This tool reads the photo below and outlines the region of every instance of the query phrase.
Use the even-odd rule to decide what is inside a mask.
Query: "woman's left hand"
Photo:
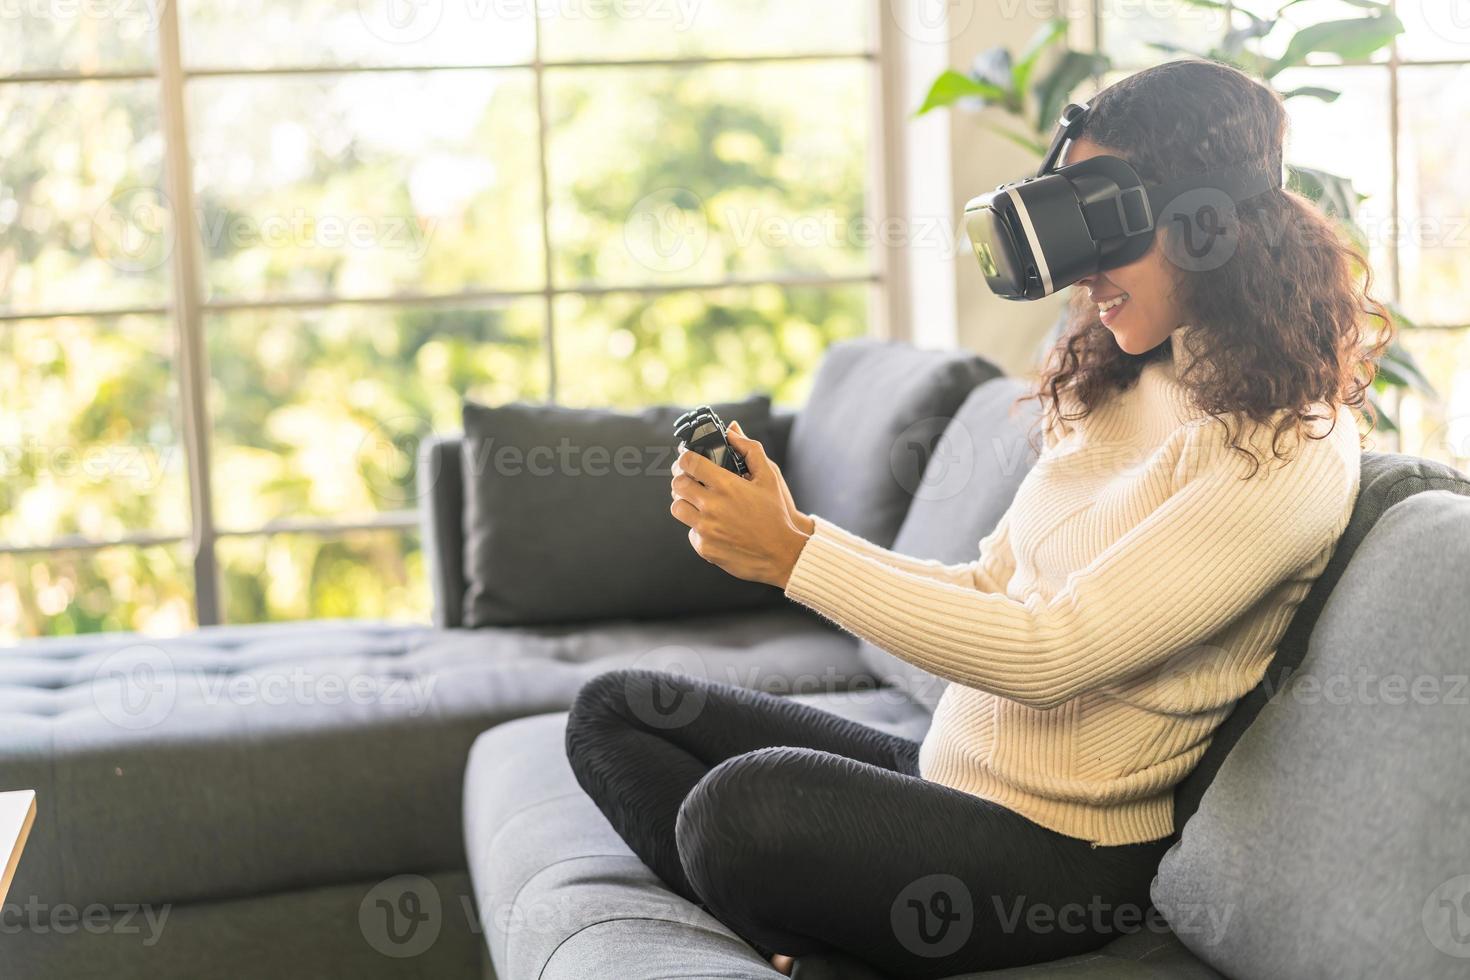
[[[688,538],[695,551],[704,559],[739,578],[784,588],[810,533],[798,526],[798,522],[811,526],[810,520],[791,513],[790,496],[778,467],[768,459],[761,444],[742,435],[734,425],[728,440],[744,456],[749,474],[748,479],[724,469],[699,454],[683,450],[673,466],[671,514],[690,529]]]

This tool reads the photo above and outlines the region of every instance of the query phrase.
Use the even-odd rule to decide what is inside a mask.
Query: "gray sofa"
[[[658,620],[461,629],[465,491],[458,440],[449,436],[423,447],[424,537],[437,604],[434,627],[352,622],[208,629],[168,642],[108,636],[34,642],[0,654],[0,789],[37,788],[40,818],[0,920],[0,975],[7,978],[170,977],[596,978],[776,976],[720,923],[659,887],[576,788],[562,756],[562,712],[588,676],[628,665],[684,670],[796,697],[919,738],[941,684],[792,607]],[[1389,976],[1466,975],[1454,919],[1433,918],[1454,905],[1470,838],[1470,715],[1447,695],[1432,705],[1293,697],[1298,681],[1364,668],[1451,678],[1470,669],[1470,614],[1463,600],[1470,558],[1470,481],[1449,469],[1409,457],[1368,456],[1358,509],[1329,570],[1294,620],[1272,672],[1238,709],[1177,799],[1187,826],[1154,885],[1162,916],[1093,955],[994,976]],[[909,402],[908,414],[875,421],[879,448],[918,435],[928,454],[916,483],[882,452],[859,446],[876,484],[896,481],[911,501],[890,543],[918,556],[959,561],[998,518],[1029,466],[1025,417],[1008,412],[1019,385],[976,365],[939,375],[959,396]],[[797,491],[841,509],[853,474],[835,469],[828,499],[807,474]],[[856,372],[829,372],[812,393],[815,404],[857,379]],[[771,440],[794,457],[803,443],[784,414]],[[916,353],[875,347],[862,356],[899,361]]]

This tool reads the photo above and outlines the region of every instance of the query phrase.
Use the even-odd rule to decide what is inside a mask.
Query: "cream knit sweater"
[[[1289,462],[1263,462],[1253,478],[1242,455],[1227,448],[1222,425],[1197,410],[1176,380],[1185,356],[1177,338],[1167,356],[1145,366],[1138,383],[1080,421],[1044,434],[1045,449],[995,530],[979,543],[978,561],[949,565],[904,557],[851,535],[820,517],[790,576],[786,594],[883,649],[949,681],[919,756],[922,777],[1004,805],[1057,832],[1107,846],[1155,840],[1173,832],[1173,786],[1194,767],[1234,702],[1259,682],[1296,607],[1321,572],[1348,520],[1357,493],[1360,455],[1355,418],[1345,405],[1336,410],[1336,426],[1326,438],[1289,441]],[[1260,430],[1247,438],[1260,454],[1270,435]]]

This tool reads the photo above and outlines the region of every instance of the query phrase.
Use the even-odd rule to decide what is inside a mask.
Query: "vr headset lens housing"
[[[990,289],[998,295],[1014,300],[1033,300],[1047,296],[1087,276],[1134,261],[1145,253],[1154,237],[1156,213],[1188,190],[1214,186],[1237,202],[1280,185],[1258,173],[1216,173],[1147,187],[1129,163],[1113,156],[1100,156],[1060,168],[1054,167],[1066,144],[1080,134],[1088,107],[1068,105],[1038,175],[1002,186],[967,203],[964,218],[965,228]]]

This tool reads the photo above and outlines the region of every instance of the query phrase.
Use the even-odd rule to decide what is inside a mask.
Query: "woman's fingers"
[[[695,526],[699,519],[700,511],[688,501],[683,499],[675,499],[672,503],[670,509],[671,514],[682,523],[691,528]]]
[[[674,476],[686,475],[709,487],[719,486],[723,480],[741,480],[739,476],[722,468],[704,456],[686,449],[680,452],[671,468]]]
[[[675,476],[671,482],[671,495],[676,499],[682,499],[688,501],[698,509],[702,510],[708,505],[711,492],[707,487],[686,474],[680,474]]]
[[[760,477],[770,465],[761,443],[746,436],[740,428],[738,421],[731,423],[727,430],[727,436],[732,446],[746,459],[747,467],[753,477]]]

